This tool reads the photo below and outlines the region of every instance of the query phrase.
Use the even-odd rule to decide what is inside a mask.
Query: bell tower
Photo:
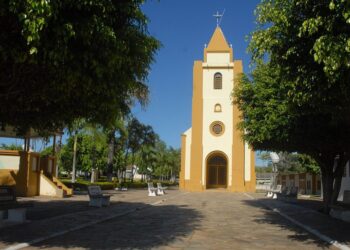
[[[240,122],[241,114],[237,107],[232,102],[232,92],[235,84],[238,84],[238,78],[243,71],[242,61],[238,60],[233,60],[233,50],[226,40],[221,28],[217,26],[212,36],[208,45],[204,50],[204,56],[203,61],[195,61],[193,69],[192,126],[182,136],[180,188],[191,191],[201,191],[215,188],[226,189],[230,191],[255,191],[255,166],[254,153],[247,144],[243,141],[241,131],[237,129],[237,124]]]

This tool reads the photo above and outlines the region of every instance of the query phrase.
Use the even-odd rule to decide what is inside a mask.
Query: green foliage
[[[311,157],[307,155],[303,154],[283,152],[278,153],[279,158],[279,162],[276,164],[278,172],[285,173],[309,173],[320,174],[320,168],[316,161]],[[264,173],[264,172],[268,173],[272,172],[272,163],[269,152],[263,151],[258,154],[258,157],[262,160],[268,161],[268,167],[256,167],[256,172]]]
[[[270,64],[264,64],[260,61],[255,69],[252,73],[251,78],[245,75],[241,78],[241,84],[236,85],[234,92],[235,96],[235,100],[239,108],[243,111],[244,117],[243,122],[239,125],[241,129],[247,131],[244,135],[244,139],[254,146],[254,150],[279,151],[297,151],[297,148],[290,139],[300,139],[296,137],[289,138],[291,133],[295,131],[294,123],[296,114],[292,113],[288,111],[287,95],[288,89],[285,89],[278,71],[270,68]]]
[[[154,146],[156,139],[156,135],[151,126],[140,123],[136,118],[132,118],[129,122],[127,126],[128,135],[127,140],[127,146],[128,148],[131,152],[133,159],[135,155],[135,153],[140,151],[142,147],[150,147]],[[131,160],[134,161],[134,159]],[[132,164],[134,163],[133,161]]]
[[[70,179],[60,179],[67,187],[72,188],[75,190],[87,191],[87,187],[92,184],[89,181],[81,179],[82,178],[77,178],[75,183],[72,183]],[[102,190],[111,190],[115,188],[115,184],[114,182],[110,182],[98,180],[98,181],[93,184],[93,185],[97,185],[101,187]],[[135,181],[134,182],[126,181],[124,185],[125,187],[130,188],[147,188],[147,182],[143,182]],[[174,183],[167,181],[161,181],[157,180],[153,182],[155,186],[157,182],[163,183],[162,184],[162,186],[170,186],[174,185]]]
[[[303,173],[305,172],[309,173],[320,174],[320,168],[316,161],[311,157],[307,155],[301,154],[299,154],[298,157],[298,162],[300,165],[300,170],[298,170],[299,173]]]
[[[84,133],[78,133],[77,154],[77,165],[75,169],[88,172],[91,171],[92,167],[101,169],[102,170],[106,168],[107,144],[105,141],[101,141],[97,140],[93,135]],[[72,171],[73,149],[74,137],[68,137],[67,144],[62,147],[60,155],[60,166],[63,170],[68,171]]]
[[[61,179],[61,180],[67,187],[72,188],[75,190],[80,190],[87,191],[87,187],[92,184],[90,182],[90,181],[77,178],[75,183],[72,183],[70,179]],[[97,185],[101,187],[102,190],[110,190],[114,188],[114,184],[113,182],[99,181],[98,181],[93,183],[93,185]]]
[[[256,173],[272,173],[272,165],[264,167],[262,166],[256,166],[255,169]]]
[[[151,175],[156,178],[162,179],[166,178],[166,179],[178,176],[180,167],[180,150],[178,149],[168,148],[164,142],[158,139],[157,140],[154,146],[147,146],[142,147],[141,151],[140,151],[137,163],[139,168],[140,173]]]
[[[20,151],[23,150],[22,147],[15,144],[10,144],[8,145],[3,143],[0,145],[0,149],[5,150],[16,150]]]
[[[180,167],[180,151],[172,148],[168,148],[164,142],[160,140],[158,135],[154,132],[151,126],[143,124],[133,117],[128,117],[125,119],[116,120],[112,129],[107,129],[86,124],[73,127],[74,135],[68,138],[67,144],[62,147],[59,158],[59,165],[61,169],[70,172],[72,169],[73,151],[74,137],[77,136],[77,160],[76,169],[86,172],[90,172],[93,167],[97,168],[107,174],[108,180],[112,180],[112,176],[118,173],[119,181],[125,181],[123,176],[127,166],[136,164],[138,168],[138,173],[150,177],[155,177],[161,179],[173,179],[178,175]],[[110,143],[114,143],[112,151]],[[107,160],[112,156],[112,161]]]
[[[99,1],[79,0],[75,1],[63,0],[42,1],[30,0],[5,0],[0,2],[0,25],[2,30],[0,40],[0,83],[1,87],[0,100],[0,121],[2,125],[7,124],[15,126],[21,134],[31,127],[42,132],[55,130],[71,125],[75,119],[82,118],[89,122],[102,124],[107,127],[122,113],[127,113],[134,100],[138,100],[143,104],[147,102],[148,90],[145,81],[156,51],[160,45],[158,41],[147,33],[147,18],[141,11],[142,0],[120,1],[103,0]]]
[[[311,157],[307,155],[303,154],[291,153],[284,152],[280,152],[278,153],[280,160],[278,164],[277,163],[278,170],[279,172],[286,173],[312,173],[316,174],[320,173],[320,169],[318,165],[315,160]]]
[[[257,8],[257,15],[258,29],[252,33],[249,47],[255,67],[250,76],[243,76],[240,84],[235,90],[236,101],[244,114],[244,120],[240,126],[247,131],[245,139],[257,149],[276,151],[301,152],[312,156],[316,159],[326,152],[335,155],[350,151],[348,140],[350,136],[350,63],[343,61],[349,59],[350,55],[344,42],[350,38],[350,27],[348,20],[349,4],[341,0],[337,1],[315,0],[294,0],[290,1],[274,0],[264,0]],[[328,53],[326,48],[333,48],[335,43],[337,47],[332,53]],[[316,49],[321,40],[325,43],[320,48]]]
[[[240,85],[236,86],[235,93],[235,100],[244,115],[244,121],[239,125],[241,129],[247,132],[243,137],[257,150],[297,152],[312,156],[317,162],[322,172],[323,190],[323,196],[325,200],[325,211],[329,212],[329,204],[336,202],[340,187],[343,170],[350,154],[350,52],[349,48],[350,34],[350,26],[349,22],[350,10],[349,0],[263,0],[256,10],[258,28],[251,35],[251,40],[248,49],[251,53],[254,66],[251,76],[242,76]],[[315,165],[311,160],[302,160],[309,168],[314,169]]]
[[[48,146],[50,147],[47,147],[40,152],[40,156],[47,156],[52,155],[53,151],[53,147],[52,146]]]

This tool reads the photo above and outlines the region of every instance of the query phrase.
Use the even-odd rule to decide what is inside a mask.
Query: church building
[[[193,68],[192,126],[182,134],[181,141],[181,156],[180,189],[190,191],[203,191],[209,189],[223,189],[234,192],[251,192],[255,191],[255,162],[254,153],[247,143],[243,142],[241,131],[237,129],[237,124],[242,120],[241,113],[237,106],[233,104],[232,95],[233,88],[238,83],[237,79],[243,71],[242,60],[233,60],[233,49],[228,44],[219,25],[215,30],[208,45],[204,50],[204,57],[203,61],[195,61]]]

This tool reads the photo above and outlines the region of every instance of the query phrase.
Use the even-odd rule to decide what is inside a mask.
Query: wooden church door
[[[224,156],[220,154],[215,154],[211,156],[210,156],[207,161],[207,188],[226,188],[227,186],[227,162]]]

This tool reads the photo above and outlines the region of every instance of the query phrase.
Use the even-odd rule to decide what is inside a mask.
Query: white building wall
[[[189,180],[190,178],[191,155],[191,151],[192,135],[192,128],[190,128],[184,133],[186,136],[185,160],[185,180]]]
[[[202,173],[202,184],[206,186],[206,159],[209,154],[214,151],[221,151],[227,156],[228,170],[228,186],[232,186],[232,154],[233,120],[232,118],[233,110],[231,95],[233,88],[233,68],[226,67],[228,68],[204,68],[203,72],[203,146]],[[210,61],[210,66],[220,66],[225,63],[232,67],[234,63],[229,63],[229,53],[207,53],[207,63],[203,63],[203,67],[208,66]],[[215,121],[221,121],[224,125],[224,133],[220,136],[214,136],[210,131],[210,125]],[[222,89],[214,89],[213,78],[214,80],[214,74],[218,72],[222,73]],[[217,103],[221,105],[222,112],[214,112],[214,107]]]
[[[225,64],[229,64],[230,62],[230,54],[228,53],[207,53],[207,63],[210,64],[220,65]]]
[[[20,162],[20,156],[11,156],[13,155],[8,156],[4,155],[0,155],[0,169],[8,169],[19,170]]]

